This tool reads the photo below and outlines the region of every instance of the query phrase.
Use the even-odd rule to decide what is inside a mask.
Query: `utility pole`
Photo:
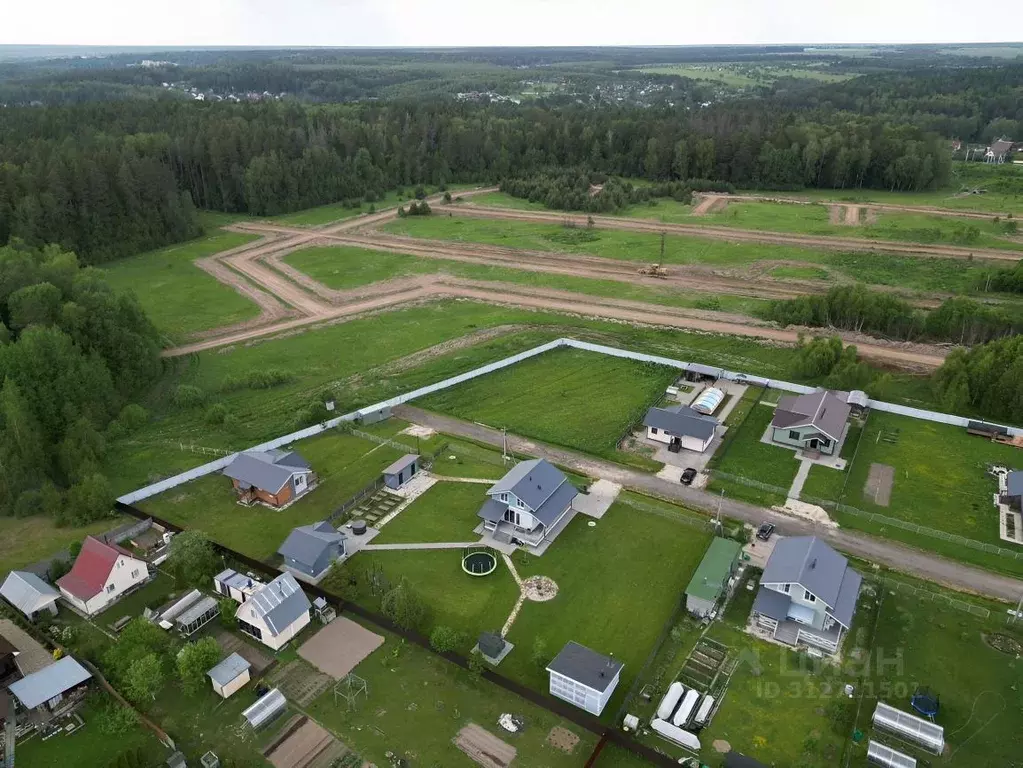
[[[1022,594],[1017,606],[1015,612],[1010,612],[1009,618],[1006,624],[1014,625],[1021,615],[1021,612],[1023,612],[1023,596]]]
[[[502,458],[503,462],[507,462],[508,457],[507,452],[507,429],[504,427],[502,427]]]
[[[715,524],[718,534],[721,530],[721,511],[723,502],[724,492],[724,488],[722,488],[721,491],[715,519]]]

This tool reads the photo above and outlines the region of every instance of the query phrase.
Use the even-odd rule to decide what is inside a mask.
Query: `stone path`
[[[526,595],[523,586],[523,581],[518,573],[510,556],[506,554],[501,555],[508,569],[515,581],[520,591],[519,596],[508,618],[502,628],[501,633],[501,637],[506,637],[518,615],[526,599]]]
[[[497,481],[487,479],[463,477],[455,477],[439,475],[434,475],[435,479],[442,481],[466,483],[476,484],[493,485]]]
[[[478,541],[471,542],[450,542],[428,543],[403,543],[381,544],[368,544],[362,547],[362,551],[405,550],[433,550],[456,549],[479,545]]]
[[[799,467],[787,495],[788,499],[799,500],[804,485],[808,477],[810,469],[813,465],[813,461],[802,459]]]
[[[403,497],[401,502],[375,524],[376,528],[381,529],[436,483],[438,479],[422,471],[398,491],[389,491],[391,495]]]

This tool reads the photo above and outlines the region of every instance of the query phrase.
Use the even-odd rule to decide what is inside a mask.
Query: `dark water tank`
[[[351,529],[354,535],[364,535],[367,529],[367,525],[366,520],[356,520],[351,523]]]

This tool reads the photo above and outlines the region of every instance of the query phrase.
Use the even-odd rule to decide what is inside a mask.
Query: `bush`
[[[189,385],[179,385],[176,389],[172,397],[172,401],[175,406],[183,408],[187,408],[202,405],[206,399],[206,395],[200,388]]]
[[[124,735],[132,731],[138,723],[138,716],[134,709],[116,704],[112,704],[102,709],[96,716],[95,722],[100,732],[108,736],[115,737]]]
[[[236,612],[238,605],[234,600],[228,597],[224,597],[218,601],[221,625],[226,629],[233,630],[237,628],[238,623]]]
[[[227,407],[222,403],[216,403],[208,408],[204,415],[204,420],[206,424],[216,426],[223,425],[229,415]]]
[[[464,643],[464,635],[461,633],[447,626],[438,626],[432,632],[430,636],[430,644],[433,649],[441,653],[452,652]]]
[[[420,597],[406,580],[402,579],[399,584],[384,595],[381,604],[382,612],[399,627],[407,631],[415,631],[422,625],[426,617],[426,609],[425,605]]]

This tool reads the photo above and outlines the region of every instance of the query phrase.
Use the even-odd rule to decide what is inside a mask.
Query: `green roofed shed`
[[[699,617],[703,617],[710,613],[727,590],[728,581],[737,570],[742,546],[734,540],[715,537],[712,541],[685,592],[687,611]]]

